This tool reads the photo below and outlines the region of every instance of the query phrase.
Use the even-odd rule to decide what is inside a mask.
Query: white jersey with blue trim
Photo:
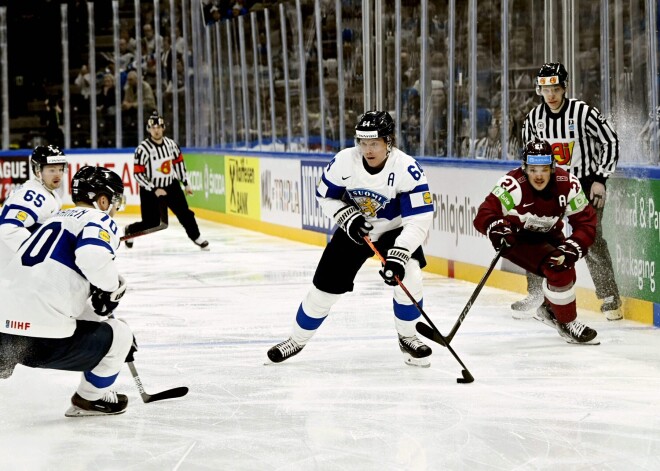
[[[0,211],[0,271],[6,266],[22,244],[42,223],[60,210],[62,202],[58,194],[47,189],[39,180],[28,180],[13,191],[5,201]]]
[[[374,227],[369,236],[374,242],[384,233],[403,226],[403,232],[396,238],[395,245],[414,251],[423,243],[431,227],[433,215],[433,204],[426,176],[417,160],[396,148],[392,148],[383,169],[374,175],[367,171],[358,147],[351,147],[338,152],[325,169],[317,187],[316,197],[325,214],[332,218],[334,214],[348,203],[354,205]]]
[[[97,209],[89,207],[77,207],[61,211],[47,221],[25,241],[0,276],[0,332],[31,337],[64,338],[72,335],[76,327],[75,319],[84,312],[90,293],[90,284],[106,291],[115,291],[119,286],[119,275],[114,262],[115,253],[120,243],[117,225],[109,215]]]

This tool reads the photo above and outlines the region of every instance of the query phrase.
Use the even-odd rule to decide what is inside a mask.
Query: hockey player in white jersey
[[[67,161],[65,155],[57,146],[36,146],[30,158],[30,163],[35,177],[15,189],[6,200],[0,212],[0,271],[4,268],[23,242],[47,219],[59,211],[62,205],[60,197],[56,191],[61,186],[67,166]]]
[[[290,338],[270,348],[267,354],[272,362],[279,363],[300,352],[326,318],[331,308],[342,294],[352,290],[355,276],[365,261],[375,254],[363,241],[367,234],[380,252],[387,254],[384,266],[380,273],[386,284],[393,286],[394,321],[405,363],[412,366],[428,367],[431,349],[417,338],[415,328],[420,313],[397,283],[395,277],[400,279],[419,304],[423,304],[421,270],[426,264],[421,245],[427,236],[432,223],[433,205],[426,177],[418,162],[395,146],[394,121],[386,111],[370,111],[361,116],[355,128],[356,146],[342,150],[328,164],[317,186],[317,200],[325,213],[336,221],[338,227],[324,251],[315,273],[312,287],[298,308]]]
[[[76,206],[72,209],[62,210],[48,220],[26,240],[1,274],[0,293],[0,377],[10,376],[16,364],[32,367],[82,372],[82,378],[65,416],[105,415],[123,413],[127,405],[127,397],[110,390],[132,347],[134,337],[127,324],[115,318],[107,318],[117,306],[127,287],[114,262],[116,251],[120,243],[117,225],[112,218],[124,203],[123,184],[119,175],[105,168],[85,166],[72,179],[72,198]],[[77,319],[85,311],[90,294],[92,307],[99,316],[97,322]]]

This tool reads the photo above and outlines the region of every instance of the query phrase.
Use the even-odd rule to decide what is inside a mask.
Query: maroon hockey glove
[[[569,238],[567,239],[548,255],[545,262],[549,267],[551,269],[555,271],[561,271],[573,268],[575,264],[582,256],[582,250],[578,243]]]
[[[383,268],[379,273],[386,283],[391,286],[395,286],[398,284],[395,277],[398,277],[399,281],[402,281],[405,275],[405,266],[410,259],[410,253],[406,248],[400,247],[393,247],[388,251]]]
[[[487,234],[495,250],[505,250],[510,248],[516,243],[516,235],[509,221],[505,219],[498,219],[490,224],[487,230]]]
[[[344,230],[350,239],[358,245],[362,245],[364,242],[364,237],[367,236],[373,227],[359,210],[353,206],[347,205],[334,214],[334,218],[338,226]]]

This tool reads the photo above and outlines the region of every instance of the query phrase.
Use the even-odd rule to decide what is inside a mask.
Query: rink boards
[[[332,154],[228,153],[191,150],[184,153],[193,193],[188,202],[199,217],[317,245],[324,245],[334,230],[334,222],[323,214],[315,199],[315,186]],[[660,327],[660,298],[655,276],[655,263],[660,260],[660,170],[653,168],[620,166],[615,177],[608,180],[608,199],[603,224],[620,290],[625,297],[624,306],[626,318]],[[481,161],[432,158],[420,160],[428,178],[435,207],[433,224],[424,249],[430,263],[426,270],[450,277],[477,282],[492,259],[494,252],[487,238],[476,231],[471,223],[478,207],[500,176],[518,165],[515,161]],[[139,211],[138,187],[132,172],[133,155],[130,150],[92,153],[68,151],[70,163],[69,179],[82,165],[103,165],[116,171],[125,183],[128,211]],[[27,156],[15,151],[11,157],[0,157],[0,201],[12,186],[27,177]],[[526,281],[521,269],[503,259],[487,283],[491,286],[524,293]],[[578,306],[598,312],[599,305],[585,262],[578,263]],[[61,192],[66,206],[71,204],[68,182]]]

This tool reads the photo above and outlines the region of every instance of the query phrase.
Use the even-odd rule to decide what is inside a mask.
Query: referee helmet
[[[558,62],[553,63],[547,63],[542,66],[537,74],[536,89],[536,93],[541,96],[541,86],[554,85],[559,85],[566,90],[568,83],[568,73],[564,65]]]

